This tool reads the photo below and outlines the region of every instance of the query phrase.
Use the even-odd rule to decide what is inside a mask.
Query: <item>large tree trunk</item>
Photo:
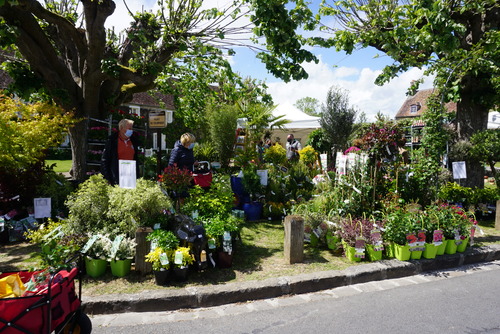
[[[87,140],[88,136],[88,119],[84,119],[69,130],[70,135],[70,139],[72,152],[72,164],[71,175],[74,180],[81,181],[85,180],[86,176],[87,168],[87,158],[88,144]]]
[[[466,82],[461,94],[461,101],[457,103],[457,132],[459,140],[469,140],[472,135],[476,132],[487,129],[488,108],[481,104],[481,90],[486,89],[479,78],[469,78],[463,80]],[[468,187],[475,187],[484,188],[484,167],[479,161],[470,159],[466,163],[467,178],[464,185]]]

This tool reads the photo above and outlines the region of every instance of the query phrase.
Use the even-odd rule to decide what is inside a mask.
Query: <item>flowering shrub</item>
[[[378,159],[384,157],[390,157],[398,152],[398,147],[404,147],[406,142],[403,129],[396,124],[386,124],[382,126],[372,123],[368,130],[364,135],[362,139],[364,149],[368,150],[370,154]]]
[[[89,139],[92,140],[103,141],[107,140],[108,136],[108,127],[102,126],[96,126],[94,127],[90,127],[89,130]]]
[[[164,173],[158,176],[158,180],[167,191],[178,192],[186,191],[191,184],[192,184],[193,178],[192,174],[189,170],[185,169],[180,169],[174,166],[169,166],[164,169]]]
[[[299,151],[300,157],[300,161],[301,161],[308,166],[312,166],[316,163],[318,158],[317,153],[312,146],[308,145]]]

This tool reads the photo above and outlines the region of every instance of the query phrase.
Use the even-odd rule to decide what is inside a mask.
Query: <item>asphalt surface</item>
[[[485,247],[469,248],[463,253],[438,256],[434,259],[425,259],[405,261],[400,261],[395,259],[385,260],[350,267],[344,270],[323,271],[293,276],[285,276],[263,280],[194,287],[148,291],[132,294],[112,294],[97,296],[82,296],[85,313],[89,315],[122,313],[129,312],[144,312],[167,311],[207,307],[272,298],[288,295],[296,295],[367,282],[411,276],[430,271],[454,268],[470,264],[500,260],[500,245],[492,245]]]

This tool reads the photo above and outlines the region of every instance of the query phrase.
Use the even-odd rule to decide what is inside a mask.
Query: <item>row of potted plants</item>
[[[433,258],[437,255],[448,254],[465,251],[469,243],[473,245],[473,239],[477,222],[472,215],[467,213],[460,207],[447,204],[426,206],[425,210],[413,210],[409,208],[399,209],[386,214],[383,219],[377,220],[373,218],[344,218],[340,220],[338,234],[341,238],[345,255],[352,261],[360,261],[366,257],[371,261],[382,259],[384,249],[386,257],[394,257],[400,260],[419,259],[423,256],[425,258]]]

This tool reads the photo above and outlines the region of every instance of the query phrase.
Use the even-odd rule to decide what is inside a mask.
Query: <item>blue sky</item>
[[[373,58],[378,52],[374,49],[364,49],[356,51],[350,55],[330,49],[324,49],[316,48],[312,50],[320,60],[319,64],[302,64],[309,74],[308,80],[295,81],[287,83],[275,78],[265,70],[265,66],[255,58],[255,52],[245,48],[237,48],[235,56],[230,59],[233,69],[245,77],[249,76],[261,80],[265,80],[269,87],[268,91],[277,105],[276,113],[288,115],[291,119],[303,117],[293,105],[299,99],[305,97],[312,97],[318,99],[320,104],[325,102],[328,90],[333,86],[340,87],[348,92],[350,104],[365,113],[369,121],[374,120],[374,116],[379,112],[393,118],[406,98],[406,91],[411,81],[422,78],[423,70],[412,69],[396,78],[389,83],[381,87],[374,85],[375,79],[385,65],[392,63],[389,57],[381,55],[377,58]],[[112,25],[119,29],[125,28],[130,20],[123,19],[127,14],[122,2],[117,0],[117,9],[108,21],[108,26]],[[156,1],[147,1],[133,0],[126,2],[131,10],[150,9]],[[214,5],[224,5],[227,0],[204,0]],[[421,87],[426,88],[432,87],[431,79],[427,79]]]

